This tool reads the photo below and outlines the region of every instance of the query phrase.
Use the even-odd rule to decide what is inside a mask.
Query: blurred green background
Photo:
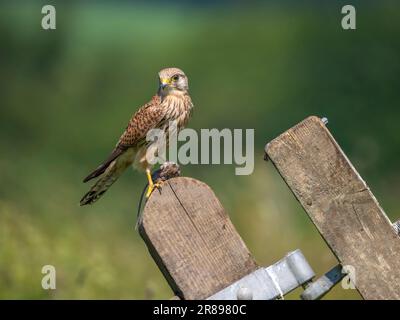
[[[90,207],[78,207],[78,201],[89,186],[81,183],[83,177],[106,157],[119,137],[132,113],[157,91],[157,70],[169,66],[181,67],[189,77],[191,93],[196,109],[189,126],[193,128],[255,128],[256,162],[254,174],[247,176],[234,176],[234,166],[189,165],[182,168],[183,174],[202,180],[211,186],[229,213],[234,224],[259,263],[267,266],[297,248],[301,249],[319,276],[335,264],[335,259],[272,165],[263,161],[263,145],[310,114],[328,117],[330,130],[371,188],[392,220],[400,218],[399,156],[400,144],[399,116],[400,82],[400,13],[398,1],[351,1],[357,10],[357,31],[344,31],[341,27],[343,1],[317,1],[223,2],[216,5],[209,2],[170,2],[86,1],[80,2],[12,1],[0,3],[0,148],[0,298],[73,299],[85,298],[152,299],[171,297],[172,293],[134,228],[137,202],[146,180],[143,174],[129,170],[98,203]],[[41,7],[46,4],[55,4],[57,12],[57,29],[49,32],[41,29]],[[47,264],[55,265],[57,272],[57,290],[41,289],[41,267]],[[337,286],[325,299],[359,299],[358,292]],[[298,298],[299,290],[288,298]]]

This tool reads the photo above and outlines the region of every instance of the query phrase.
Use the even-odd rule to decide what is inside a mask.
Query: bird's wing
[[[121,136],[115,148],[107,159],[82,181],[86,182],[100,175],[105,172],[109,165],[129,148],[135,146],[140,142],[145,140],[147,132],[153,128],[157,128],[162,121],[164,116],[162,108],[160,106],[160,96],[154,96],[151,101],[144,105],[133,115],[124,132]]]
[[[133,115],[126,128],[123,134],[122,134],[116,147],[117,148],[125,149],[136,145],[145,139],[147,134],[149,130],[159,127],[164,115],[163,110],[160,106],[160,96],[154,96],[151,101],[143,106]]]

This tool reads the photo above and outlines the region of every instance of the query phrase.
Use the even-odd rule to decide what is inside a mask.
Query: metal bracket
[[[272,265],[266,268],[260,268],[213,295],[206,300],[270,300],[280,298],[300,286],[304,286],[311,281],[315,274],[300,250],[298,249],[287,254],[284,258]]]
[[[316,300],[321,298],[335,286],[338,283],[343,279],[346,274],[343,269],[341,265],[339,264],[326,273],[321,277],[307,286],[304,291],[301,295],[301,299],[306,300]]]

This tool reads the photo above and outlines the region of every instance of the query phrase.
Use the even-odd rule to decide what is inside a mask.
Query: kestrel
[[[108,158],[82,181],[86,182],[96,177],[100,177],[94,185],[83,197],[80,202],[80,205],[91,204],[98,200],[126,169],[131,163],[135,169],[145,171],[148,179],[148,189],[145,197],[148,198],[153,190],[159,186],[153,182],[151,172],[152,165],[147,161],[146,154],[148,149],[154,147],[154,143],[150,141],[146,141],[146,135],[152,129],[162,129],[168,137],[168,128],[173,121],[178,131],[185,127],[191,115],[193,107],[192,101],[189,95],[188,79],[182,70],[175,68],[167,68],[162,70],[158,73],[159,79],[159,88],[157,94],[146,104],[141,107],[132,117],[114,149]]]

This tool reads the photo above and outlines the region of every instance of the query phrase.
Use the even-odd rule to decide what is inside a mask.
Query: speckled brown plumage
[[[132,117],[127,126],[125,131],[121,136],[118,143],[117,142],[117,147],[124,149],[133,146],[138,143],[141,139],[145,138],[146,134],[150,129],[155,128],[161,121],[164,113],[163,109],[160,105],[161,100],[160,96],[157,95],[152,98],[150,102],[141,107]]]
[[[166,68],[159,72],[160,89],[154,97],[147,103],[140,108],[131,118],[125,130],[121,136],[115,148],[107,159],[89,175],[84,179],[84,183],[96,177],[101,177],[85,196],[80,201],[80,205],[90,204],[96,201],[117,179],[124,170],[131,164],[137,169],[144,170],[151,167],[146,158],[146,152],[150,145],[146,141],[146,136],[150,129],[162,129],[167,133],[171,121],[176,121],[178,131],[186,125],[190,117],[193,106],[191,99],[188,92],[188,83],[187,78],[183,71],[177,68]]]

